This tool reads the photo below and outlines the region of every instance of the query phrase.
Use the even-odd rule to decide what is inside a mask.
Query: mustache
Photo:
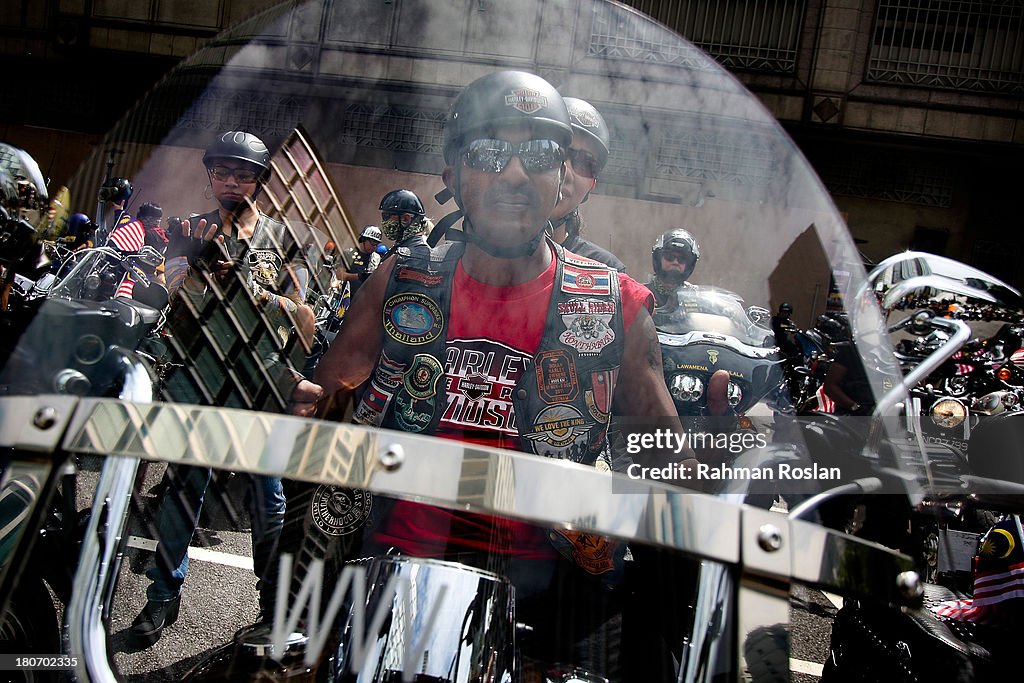
[[[496,203],[503,200],[524,200],[534,205],[539,205],[540,197],[537,191],[532,185],[526,184],[521,184],[512,186],[504,184],[498,184],[489,189],[484,196],[485,200],[490,203]]]

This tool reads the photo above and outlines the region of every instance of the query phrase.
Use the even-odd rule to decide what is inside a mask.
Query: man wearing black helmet
[[[128,178],[116,177],[105,181],[99,191],[99,202],[103,207],[98,216],[97,244],[104,244],[110,235],[115,229],[132,221],[131,217],[126,208],[127,202],[135,192]]]
[[[693,236],[686,229],[676,228],[663,233],[655,242],[652,248],[652,261],[654,276],[647,286],[654,293],[658,308],[669,311],[675,308],[678,302],[677,291],[693,286],[686,282],[691,275],[700,257],[699,246]]]
[[[606,264],[621,272],[626,270],[625,264],[612,253],[581,236],[584,224],[580,211],[580,205],[585,202],[596,185],[598,176],[608,160],[610,139],[607,124],[595,107],[581,99],[566,97],[565,101],[570,117],[573,135],[571,144],[567,151],[565,174],[560,193],[560,198],[551,217],[552,239],[571,252]]]
[[[423,204],[415,193],[406,189],[396,189],[386,194],[382,199],[379,207],[384,235],[395,244],[393,251],[403,248],[423,248],[426,244],[426,237],[434,226],[426,216]]]
[[[550,84],[533,74],[509,71],[486,75],[467,86],[454,102],[445,128],[443,181],[459,210],[439,223],[443,229],[463,217],[463,230],[447,232],[448,243],[428,257],[410,250],[384,262],[364,286],[337,339],[317,368],[316,381],[324,388],[301,387],[296,398],[308,401],[298,414],[313,414],[317,400],[342,402],[368,381],[352,416],[356,422],[523,451],[601,469],[610,466],[606,434],[612,414],[636,416],[681,431],[662,374],[662,360],[650,314],[652,295],[633,279],[597,262],[568,253],[545,237],[563,179],[565,152],[573,137],[564,100]],[[377,543],[415,555],[443,557],[457,551],[464,562],[482,550],[502,557],[517,588],[517,613],[537,630],[529,657],[580,664],[599,673],[616,669],[615,636],[606,629],[619,622],[619,607],[607,587],[620,582],[624,547],[605,538],[563,530],[540,533],[532,526],[398,501],[372,537]],[[544,619],[555,599],[573,600],[572,618],[556,625]],[[651,450],[641,457],[660,463],[687,457]],[[574,587],[556,598],[555,584]]]
[[[260,212],[255,202],[270,173],[270,152],[255,134],[229,130],[218,137],[207,149],[202,159],[218,209],[181,221],[181,231],[173,237],[167,253],[167,277],[173,306],[169,321],[175,351],[180,360],[163,383],[165,400],[281,411],[301,376],[276,348],[295,348],[293,332],[307,342],[311,339],[313,315],[304,298],[309,269],[303,258],[305,235],[295,235],[289,227]],[[184,467],[174,470],[157,519],[159,539],[155,566],[148,571],[147,604],[132,624],[132,635],[148,643],[156,642],[164,628],[177,620],[183,583],[190,567],[187,551],[197,525],[205,493],[212,476],[209,468]],[[254,571],[257,575],[261,614],[270,614],[276,590],[276,549],[284,522],[285,500],[281,479],[254,475],[251,509]],[[209,377],[204,359],[218,353],[231,372]],[[234,326],[228,321],[233,317],[244,323]],[[211,318],[220,321],[218,325],[205,325]]]

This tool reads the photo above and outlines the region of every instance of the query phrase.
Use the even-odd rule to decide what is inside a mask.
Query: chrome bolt
[[[757,538],[758,544],[765,552],[775,552],[782,548],[782,534],[779,528],[772,524],[765,524],[760,527]]]
[[[397,470],[402,464],[404,460],[404,448],[399,444],[390,444],[386,450],[380,453],[379,458],[380,463],[386,470],[391,471]]]
[[[35,427],[41,430],[47,430],[53,427],[57,421],[57,413],[54,408],[47,406],[39,409],[35,414],[33,418],[33,423]]]
[[[897,586],[901,595],[908,601],[918,599],[923,595],[924,587],[919,575],[914,571],[907,571],[900,573],[897,577]]]

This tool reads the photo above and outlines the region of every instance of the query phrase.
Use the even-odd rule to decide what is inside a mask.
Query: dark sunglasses
[[[573,167],[574,172],[585,177],[593,179],[597,178],[599,170],[599,165],[597,160],[592,154],[585,150],[569,148],[567,151],[567,159]]]
[[[513,156],[518,156],[527,173],[541,173],[557,169],[566,157],[562,147],[552,140],[542,139],[529,140],[521,143],[511,143],[505,140],[489,139],[481,139],[470,142],[463,154],[464,163],[470,168],[491,173],[501,173],[510,162]]]
[[[254,183],[258,180],[260,175],[258,172],[247,169],[235,169],[219,166],[208,168],[209,175],[216,180],[222,182],[233,176],[238,183],[243,184]]]
[[[691,259],[687,254],[680,252],[663,252],[662,257],[665,261],[683,264],[687,263]]]

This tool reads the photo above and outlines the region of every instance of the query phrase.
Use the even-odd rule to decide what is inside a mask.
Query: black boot
[[[133,622],[131,632],[134,637],[153,644],[160,638],[162,630],[176,621],[179,615],[181,595],[171,600],[165,601],[148,601],[140,613]]]

